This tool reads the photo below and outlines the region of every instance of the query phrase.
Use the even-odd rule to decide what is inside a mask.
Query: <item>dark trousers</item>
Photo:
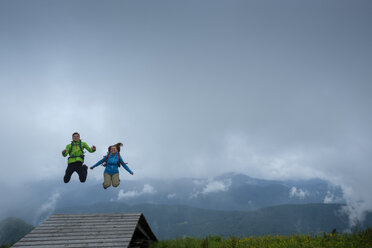
[[[65,172],[64,181],[66,183],[68,183],[70,180],[73,173],[75,172],[79,175],[79,179],[82,183],[86,181],[87,175],[87,167],[83,167],[83,166],[82,162],[78,161],[76,162],[75,162],[68,164],[68,166]]]

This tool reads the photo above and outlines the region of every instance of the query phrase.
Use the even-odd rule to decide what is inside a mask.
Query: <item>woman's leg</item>
[[[113,187],[117,187],[120,183],[119,173],[115,173],[117,174],[112,175],[112,183]]]
[[[112,179],[111,178],[112,176],[106,173],[104,173],[104,180],[103,185],[104,189],[108,189],[106,188],[110,187]]]

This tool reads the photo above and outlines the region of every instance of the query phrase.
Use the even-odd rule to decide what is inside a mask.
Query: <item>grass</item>
[[[219,236],[211,236],[201,239],[187,237],[178,239],[160,241],[151,245],[150,248],[323,248],[327,247],[332,248],[372,248],[372,228],[361,231],[357,231],[351,234],[343,233],[345,234],[340,234],[335,231],[328,234],[324,233],[324,234],[314,236],[308,235],[276,236],[246,237],[243,238],[231,237],[224,239]]]

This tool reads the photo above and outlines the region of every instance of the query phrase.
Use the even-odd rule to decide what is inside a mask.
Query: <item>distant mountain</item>
[[[22,220],[15,218],[8,218],[6,219],[1,221],[0,224],[0,247],[1,245],[5,245],[9,246],[12,245],[23,237],[28,233],[34,228],[32,225],[28,224]]]
[[[36,225],[50,214],[54,209],[84,204],[88,205],[100,202],[110,202],[114,201],[126,203],[132,205],[146,203],[172,205],[185,205],[193,207],[216,210],[232,210],[243,211],[259,209],[265,207],[288,204],[323,203],[344,203],[342,189],[338,186],[333,185],[326,181],[318,179],[291,181],[266,180],[253,178],[243,174],[229,173],[212,178],[207,178],[155,179],[145,179],[133,181],[126,180],[125,174],[121,176],[121,185],[117,188],[103,189],[101,183],[92,179],[83,184],[72,181],[68,184],[64,184],[62,180],[56,181],[46,181],[28,185],[24,189],[23,195],[19,196],[19,203],[3,214],[0,210],[0,217],[16,216]],[[26,201],[28,208],[19,207]]]
[[[204,237],[208,235],[235,236],[253,236],[269,234],[276,235],[286,235],[299,233],[312,234],[318,234],[322,232],[331,232],[334,228],[340,232],[348,228],[348,217],[340,211],[342,204],[311,204],[285,205],[270,207],[252,211],[225,211],[202,209],[187,206],[142,204],[132,206],[116,202],[108,202],[96,204],[89,206],[79,206],[61,209],[57,209],[56,213],[98,213],[143,212],[152,229],[159,239],[169,239],[186,236],[199,237]],[[366,223],[363,226],[372,226],[372,214],[368,214]]]
[[[186,178],[157,180],[159,179],[146,179],[135,181],[122,180],[118,189],[112,188],[104,190],[100,183],[82,187],[72,193],[67,191],[61,195],[62,199],[57,206],[62,207],[83,202],[87,204],[105,201],[118,201],[133,204],[148,203],[172,205],[185,205],[202,208],[222,210],[252,210],[264,207],[285,204],[316,203],[344,203],[342,189],[338,186],[333,185],[326,181],[318,179],[291,181],[282,181],[255,179],[246,175],[233,173],[228,173],[217,177],[206,179]]]

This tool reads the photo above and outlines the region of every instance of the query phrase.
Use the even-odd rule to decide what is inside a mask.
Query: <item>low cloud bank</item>
[[[139,191],[135,190],[127,191],[125,192],[122,188],[119,192],[118,195],[117,200],[119,200],[136,197],[143,195],[149,194],[153,194],[157,192],[156,191],[153,186],[152,186],[148,184],[144,184],[143,189]]]

